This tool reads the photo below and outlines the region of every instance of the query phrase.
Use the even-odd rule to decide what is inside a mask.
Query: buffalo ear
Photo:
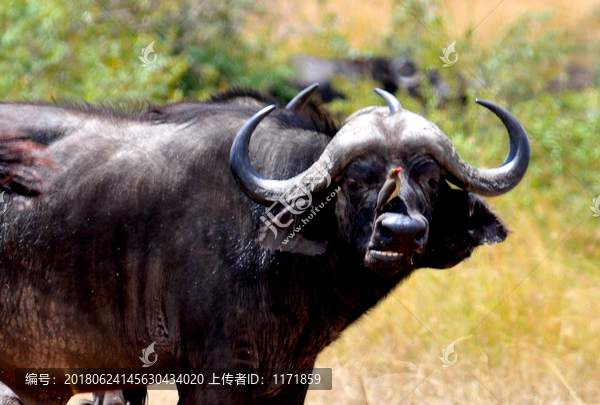
[[[464,259],[469,257],[475,248],[484,244],[492,244],[502,242],[506,239],[509,231],[498,216],[486,203],[483,199],[467,191],[451,189],[445,182],[441,182],[434,216],[430,224],[430,229],[426,252],[418,267],[448,268],[456,265]]]
[[[300,214],[293,214],[287,207],[282,209],[275,215],[275,222],[266,215],[262,216],[263,220],[258,232],[258,236],[256,240],[260,245],[269,250],[305,254],[303,255],[313,256],[325,253],[328,244],[327,235],[327,228],[332,229],[326,226],[325,221],[329,220],[327,209],[316,212],[311,207]]]

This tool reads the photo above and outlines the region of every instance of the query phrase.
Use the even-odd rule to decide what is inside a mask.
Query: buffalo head
[[[516,118],[503,108],[482,99],[477,102],[495,113],[503,122],[510,138],[510,150],[504,163],[495,169],[480,169],[463,161],[447,136],[434,124],[422,117],[402,108],[399,101],[383,90],[375,89],[387,101],[388,107],[368,107],[351,115],[339,131],[308,170],[286,180],[265,179],[253,169],[248,152],[251,134],[259,123],[274,107],[266,107],[249,120],[237,135],[231,150],[231,168],[241,190],[254,201],[264,206],[273,206],[282,201],[302,184],[311,196],[308,203],[332,199],[334,187],[339,187],[334,198],[315,221],[329,224],[316,232],[298,221],[304,216],[287,204],[275,217],[277,224],[287,226],[296,233],[294,243],[288,244],[278,240],[268,242],[269,236],[262,238],[263,245],[272,250],[281,250],[314,255],[332,251],[349,259],[359,260],[366,267],[382,275],[408,274],[417,267],[448,268],[469,256],[474,248],[485,243],[491,244],[505,240],[508,231],[497,216],[479,196],[496,196],[506,193],[515,187],[523,177],[529,164],[530,148],[526,132]],[[388,176],[390,170],[399,168],[394,175],[397,179]]]

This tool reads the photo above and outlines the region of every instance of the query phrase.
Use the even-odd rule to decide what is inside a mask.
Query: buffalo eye
[[[356,192],[358,191],[360,187],[357,182],[353,181],[349,181],[348,183],[348,187],[351,192]]]

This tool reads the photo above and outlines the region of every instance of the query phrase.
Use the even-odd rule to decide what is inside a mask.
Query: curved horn
[[[262,119],[276,108],[272,105],[264,108],[253,116],[239,131],[232,145],[230,156],[230,166],[234,177],[238,185],[247,196],[259,204],[268,205],[278,201],[290,190],[294,190],[297,185],[302,184],[311,193],[317,192],[327,187],[335,176],[342,171],[355,154],[361,153],[362,149],[360,146],[363,139],[356,140],[337,136],[332,139],[316,162],[305,171],[291,178],[284,180],[277,180],[267,179],[258,174],[251,165],[249,157],[249,142],[253,132]]]
[[[507,110],[489,101],[476,99],[477,103],[487,108],[500,118],[507,130],[510,140],[510,148],[507,158],[501,166],[493,169],[480,169],[464,162],[458,155],[452,145],[444,152],[447,158],[438,157],[438,162],[466,189],[484,196],[497,196],[508,192],[518,184],[526,173],[530,159],[530,144],[525,130],[518,120]]]
[[[370,121],[370,125],[375,124],[377,115],[372,115],[373,107],[357,112],[354,121],[351,116],[349,120],[329,143],[317,161],[307,170],[287,180],[272,180],[263,178],[252,168],[249,157],[249,144],[252,133],[260,121],[273,110],[275,106],[269,106],[255,114],[239,131],[232,146],[230,157],[231,169],[238,185],[248,197],[261,204],[268,205],[277,201],[301,182],[307,186],[310,193],[317,192],[327,187],[336,176],[352,161],[380,142],[380,138],[374,133],[370,136],[364,136],[365,124]],[[525,130],[515,117],[505,109],[487,101],[475,100],[493,112],[503,121],[510,138],[510,150],[506,160],[499,168],[484,170],[468,164],[461,159],[449,138],[438,129],[430,133],[417,132],[405,139],[412,138],[426,149],[451,176],[453,180],[466,189],[485,196],[496,196],[506,193],[516,186],[523,177],[528,167],[530,156],[530,146]]]
[[[264,191],[278,185],[269,183],[275,181],[265,179],[256,172],[251,164],[249,156],[249,146],[251,135],[259,123],[269,114],[275,109],[275,105],[269,105],[258,112],[247,122],[243,126],[235,137],[230,153],[230,166],[234,177],[237,184],[248,197],[260,203],[267,204],[270,202],[277,200],[277,196],[269,198]]]
[[[286,110],[293,110],[297,111],[301,109],[315,92],[316,92],[319,86],[319,83],[314,83],[309,86],[296,95],[285,107]]]
[[[375,92],[383,98],[386,102],[390,110],[390,114],[394,113],[397,111],[401,111],[402,109],[401,103],[399,102],[395,96],[388,92],[382,89],[378,88],[374,88],[374,92]]]

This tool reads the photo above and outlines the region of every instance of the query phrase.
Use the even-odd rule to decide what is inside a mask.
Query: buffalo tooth
[[[391,257],[400,257],[404,256],[404,253],[400,252],[383,251],[375,250],[371,250],[370,252],[375,255]]]

